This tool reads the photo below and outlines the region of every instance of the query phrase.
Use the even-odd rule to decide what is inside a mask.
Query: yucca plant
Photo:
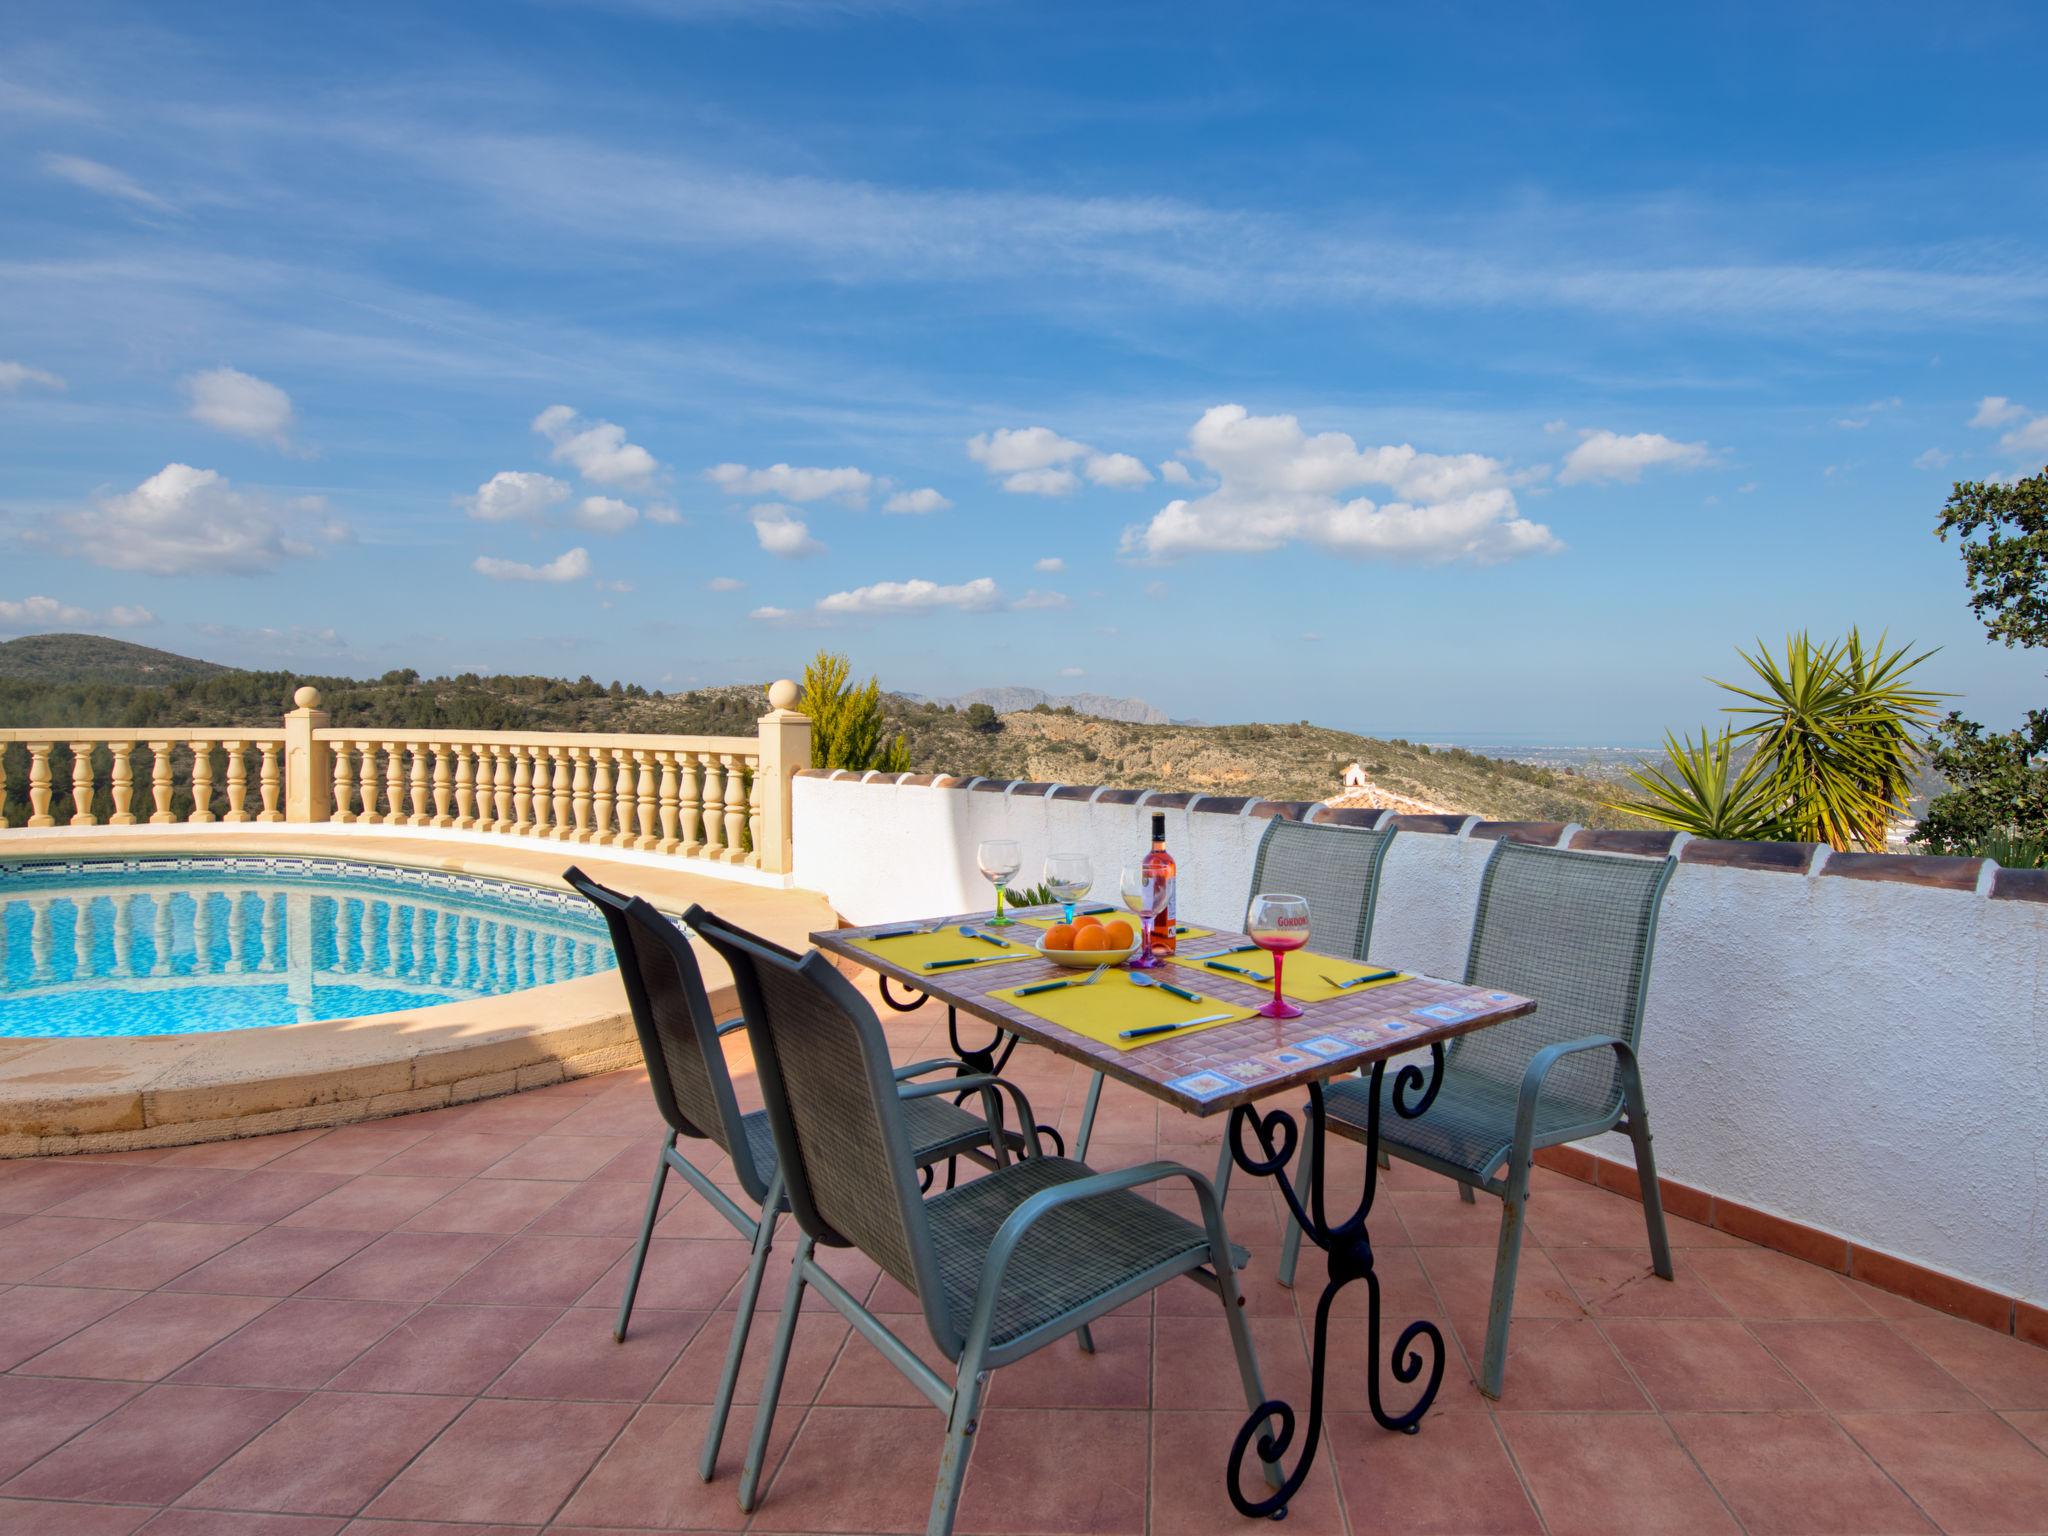
[[[1727,713],[1749,720],[1714,737],[1703,729],[1700,743],[1666,736],[1671,773],[1646,764],[1629,776],[1647,798],[1611,803],[1634,816],[1701,836],[1758,839],[1782,838],[1824,842],[1836,849],[1882,849],[1891,820],[1905,814],[1913,770],[1942,694],[1912,686],[1904,679],[1933,652],[1912,655],[1908,646],[1890,647],[1885,636],[1868,646],[1853,628],[1841,642],[1819,646],[1803,632],[1789,635],[1781,658],[1759,643],[1754,654],[1737,651],[1754,675],[1751,685],[1714,681],[1746,702],[1729,706]]]
[[[1666,733],[1665,747],[1670,773],[1645,763],[1628,776],[1645,798],[1608,802],[1610,806],[1666,827],[1707,839],[1770,840],[1787,836],[1782,797],[1765,762],[1754,754],[1740,764],[1732,729],[1723,729],[1717,738],[1704,726],[1698,743]]]
[[[1768,762],[1784,808],[1788,835],[1845,850],[1857,846],[1882,849],[1891,820],[1905,814],[1912,770],[1941,694],[1908,686],[1902,679],[1933,652],[1909,655],[1909,647],[1887,648],[1885,635],[1867,649],[1854,628],[1841,643],[1817,646],[1804,632],[1788,635],[1782,660],[1759,643],[1755,654],[1737,651],[1755,674],[1758,687],[1715,681],[1750,704],[1730,706],[1728,713],[1753,720],[1734,734],[1751,743],[1757,760]]]

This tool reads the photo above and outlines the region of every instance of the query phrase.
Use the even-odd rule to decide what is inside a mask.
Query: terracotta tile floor
[[[642,1077],[622,1074],[375,1124],[171,1152],[0,1164],[0,1536],[430,1536],[618,1531],[894,1532],[923,1530],[941,1420],[831,1311],[809,1312],[799,1329],[764,1502],[749,1523],[732,1493],[773,1313],[758,1325],[719,1479],[702,1485],[693,1472],[745,1247],[674,1179],[630,1340],[608,1335],[660,1128]],[[1481,1342],[1498,1206],[1463,1207],[1448,1184],[1396,1165],[1373,1218],[1381,1276],[1395,1323],[1426,1315],[1443,1326],[1451,1353],[1438,1407],[1415,1438],[1381,1433],[1367,1414],[1361,1287],[1337,1307],[1327,1441],[1284,1529],[1306,1533],[2048,1532],[2048,1354],[1679,1220],[1676,1284],[1650,1278],[1634,1204],[1540,1173],[1504,1402],[1480,1397],[1468,1370]],[[960,1512],[963,1533],[1229,1533],[1247,1529],[1222,1497],[1220,1464],[1240,1417],[1227,1337],[1212,1299],[1184,1282],[1097,1325],[1094,1357],[1063,1343],[997,1375]],[[1228,1204],[1235,1236],[1255,1249],[1246,1298],[1268,1388],[1298,1396],[1308,1380],[1303,1320],[1315,1300],[1274,1283],[1280,1209],[1271,1188],[1239,1177]],[[1169,1156],[1212,1169],[1220,1133],[1112,1087],[1092,1158],[1104,1167]],[[1075,1125],[1084,1081],[1058,1060],[1024,1051],[1011,1068],[1045,1119]],[[912,1299],[858,1256],[837,1254],[833,1271],[921,1345]],[[921,1013],[889,1023],[903,1060],[946,1051]],[[1356,1192],[1363,1167],[1345,1144],[1332,1193]]]

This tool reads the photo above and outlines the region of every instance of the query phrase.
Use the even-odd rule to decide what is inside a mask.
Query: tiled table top
[[[1196,1116],[1205,1116],[1530,1013],[1538,1003],[1513,994],[1421,976],[1321,1002],[1305,1003],[1300,1019],[1276,1020],[1258,1016],[1124,1052],[1094,1041],[991,994],[1068,971],[1035,956],[931,974],[905,969],[859,946],[860,940],[901,927],[901,923],[814,932],[813,944],[1106,1074]],[[1206,971],[1201,984],[1208,994],[1232,1003],[1265,999],[1270,990]],[[1181,941],[1182,956],[1211,956],[1249,942],[1244,934],[1218,931]],[[986,921],[985,911],[946,919],[966,923]]]

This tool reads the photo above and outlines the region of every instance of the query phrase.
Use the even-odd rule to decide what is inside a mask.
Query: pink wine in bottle
[[[1161,895],[1153,922],[1151,949],[1156,956],[1172,957],[1177,949],[1176,930],[1176,863],[1165,847],[1165,816],[1156,812],[1152,818],[1152,845],[1142,864],[1146,878]]]

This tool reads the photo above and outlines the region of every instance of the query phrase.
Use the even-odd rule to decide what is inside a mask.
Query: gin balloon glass
[[[1306,945],[1310,935],[1310,918],[1307,900],[1299,895],[1276,893],[1262,893],[1252,897],[1246,919],[1246,934],[1255,944],[1271,953],[1273,958],[1273,998],[1257,1011],[1262,1016],[1275,1019],[1301,1018],[1303,1010],[1285,999],[1282,987],[1282,970],[1285,954]]]
[[[1127,963],[1130,969],[1150,969],[1162,966],[1166,962],[1151,949],[1153,925],[1164,903],[1165,881],[1153,878],[1141,862],[1123,866],[1120,878],[1120,895],[1127,909],[1140,918],[1141,950]]]
[[[1021,867],[1021,851],[1018,843],[1012,840],[988,840],[980,843],[977,849],[977,864],[982,875],[994,884],[996,895],[995,915],[989,920],[988,926],[1012,926],[1015,921],[1003,914],[1004,889]]]
[[[1075,919],[1075,904],[1087,895],[1093,884],[1093,874],[1090,860],[1084,855],[1064,853],[1047,856],[1041,877],[1055,898],[1064,904],[1064,921],[1070,925]]]

